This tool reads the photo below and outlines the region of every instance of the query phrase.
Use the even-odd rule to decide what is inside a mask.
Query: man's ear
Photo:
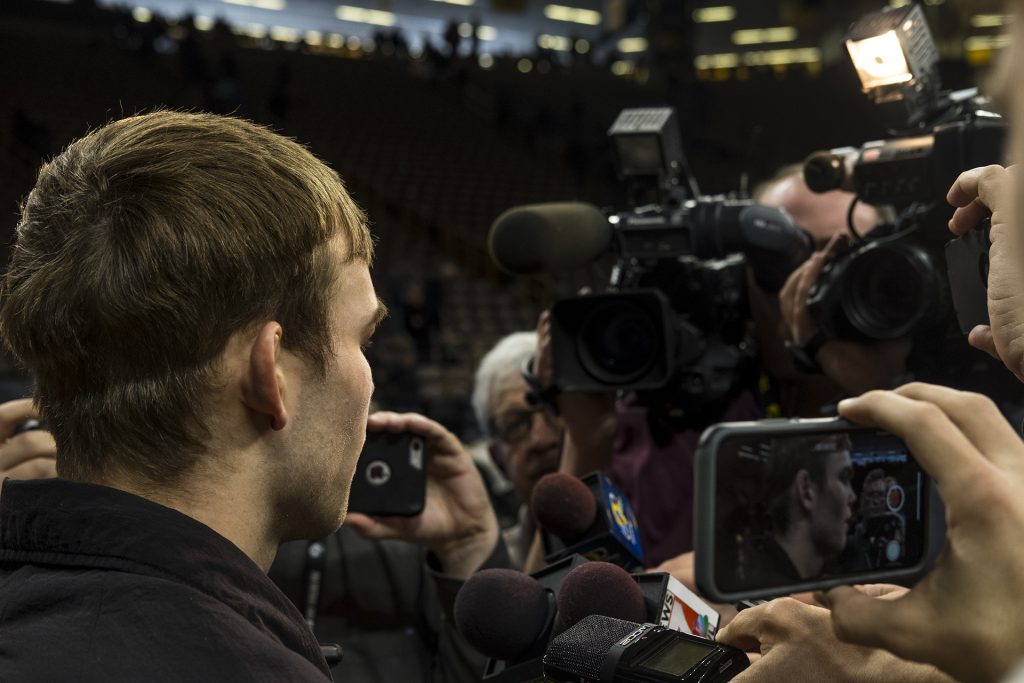
[[[802,509],[808,512],[812,511],[816,502],[817,494],[817,489],[808,471],[803,469],[798,471],[796,478],[794,483],[799,503]]]
[[[284,401],[285,382],[283,373],[279,370],[278,365],[283,329],[277,322],[268,322],[260,328],[250,347],[248,368],[242,382],[243,401],[247,407],[256,413],[266,416],[272,430],[282,430],[289,420]]]

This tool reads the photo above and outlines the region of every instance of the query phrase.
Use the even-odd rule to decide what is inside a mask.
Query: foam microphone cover
[[[495,659],[514,659],[529,649],[546,629],[549,616],[549,601],[545,589],[533,577],[511,569],[487,569],[476,573],[466,581],[457,594],[454,606],[454,617],[456,628],[469,643],[483,654]]]
[[[571,271],[589,264],[608,250],[612,241],[612,231],[607,219],[601,211],[592,205],[580,202],[554,202],[516,207],[501,214],[492,225],[488,241],[489,251],[495,263],[503,270],[512,274],[531,274],[545,272]]]
[[[571,539],[581,536],[591,527],[597,514],[597,503],[589,488],[579,479],[566,473],[554,472],[546,475],[537,482],[531,495],[531,510],[539,526],[548,532],[563,539]]]
[[[617,619],[645,623],[647,615],[644,596],[638,584],[628,572],[619,566],[605,562],[589,562],[573,569],[565,578],[558,593],[555,632],[560,632],[571,627],[584,618],[596,614]]]

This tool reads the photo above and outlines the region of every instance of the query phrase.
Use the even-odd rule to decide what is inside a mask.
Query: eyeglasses
[[[510,446],[516,446],[528,440],[533,427],[535,414],[540,414],[548,427],[554,430],[560,429],[557,416],[544,406],[535,406],[527,408],[519,408],[505,412],[497,417],[495,421],[495,431],[498,440]]]

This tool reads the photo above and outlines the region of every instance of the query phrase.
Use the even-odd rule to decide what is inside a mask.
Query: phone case
[[[851,575],[814,579],[783,585],[732,592],[723,590],[716,584],[713,563],[715,555],[716,461],[722,442],[735,437],[766,437],[825,434],[838,432],[877,431],[873,428],[861,427],[839,418],[773,419],[760,421],[720,423],[706,429],[698,442],[695,471],[694,535],[695,541],[695,578],[699,591],[710,601],[724,603],[735,603],[741,600],[771,598],[801,592],[825,589],[840,585],[875,583],[911,584],[929,569],[945,536],[944,531],[938,539],[931,509],[937,500],[930,480],[925,476],[923,489],[919,494],[922,501],[925,537],[920,561],[909,567],[864,572]]]
[[[422,512],[425,502],[426,480],[426,452],[424,440],[420,437],[407,433],[374,432],[369,434],[357,465],[350,493],[348,510],[375,516],[416,516]]]

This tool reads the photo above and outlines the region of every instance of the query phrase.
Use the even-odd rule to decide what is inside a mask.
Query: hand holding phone
[[[398,539],[420,544],[436,554],[446,575],[463,579],[468,578],[493,551],[499,536],[498,523],[483,481],[471,457],[454,435],[437,422],[421,415],[410,413],[379,412],[368,417],[368,432],[409,433],[422,437],[425,453],[426,491],[422,513],[412,517],[372,517],[356,512],[349,514],[346,522],[364,537],[375,539]]]
[[[926,384],[909,384],[893,392],[874,392],[840,403],[840,414],[854,422],[882,427],[903,437],[924,469],[933,476],[946,507],[949,524],[945,548],[932,571],[905,596],[895,601],[880,601],[848,587],[834,589],[823,597],[832,610],[836,634],[849,642],[888,649],[900,657],[933,664],[959,680],[998,681],[1024,658],[1024,616],[1016,596],[1024,582],[1024,513],[1024,442],[989,399],[982,396]]]
[[[930,483],[901,439],[877,429],[860,427],[842,420],[774,420],[713,425],[701,438],[697,455],[696,578],[699,589],[713,601],[728,602],[785,595],[854,582],[908,581],[924,573],[932,549],[929,525]]]

